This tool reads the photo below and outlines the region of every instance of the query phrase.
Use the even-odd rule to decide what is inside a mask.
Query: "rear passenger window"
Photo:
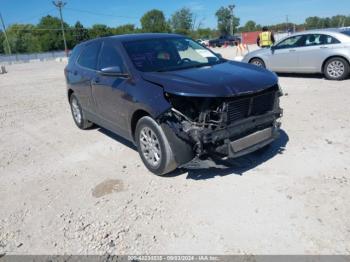
[[[99,68],[100,70],[104,68],[113,67],[117,66],[122,70],[120,71],[124,71],[122,58],[121,57],[118,52],[114,46],[106,42],[102,48],[100,61],[99,66]]]
[[[336,44],[340,43],[340,41],[333,37],[328,35],[321,35],[320,38],[320,44],[323,45],[332,44]]]
[[[97,64],[101,43],[97,42],[93,42],[93,43],[87,45],[83,51],[82,52],[78,60],[78,64],[84,67],[95,70],[97,69]]]

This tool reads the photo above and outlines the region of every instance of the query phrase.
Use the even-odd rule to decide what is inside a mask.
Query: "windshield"
[[[214,65],[223,62],[223,60],[209,50],[192,40],[185,38],[163,38],[159,39],[140,40],[129,42],[125,42],[124,46],[135,67],[142,72],[161,72],[185,69],[190,68]]]

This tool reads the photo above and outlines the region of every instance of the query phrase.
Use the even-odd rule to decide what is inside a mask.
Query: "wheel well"
[[[150,114],[143,110],[137,110],[133,115],[131,119],[131,126],[132,136],[134,140],[135,138],[135,136],[136,126],[138,122],[141,118],[145,116],[149,116]]]
[[[264,62],[265,64],[265,61],[259,57],[254,57],[250,59],[249,62],[250,64],[253,59],[258,59]]]
[[[324,68],[326,64],[330,59],[337,58],[341,58],[345,60],[348,64],[350,67],[350,63],[348,59],[344,57],[339,55],[337,55],[329,57],[323,62],[322,67],[322,73],[324,70]]]
[[[73,91],[74,90],[70,89],[68,91],[68,101],[70,101],[70,98],[73,93]]]

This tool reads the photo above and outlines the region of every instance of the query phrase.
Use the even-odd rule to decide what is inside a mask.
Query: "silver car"
[[[348,77],[350,72],[350,29],[331,29],[327,30],[308,31],[292,35],[278,42],[270,48],[260,49],[246,55],[242,61],[256,65],[280,73],[323,73],[327,79],[334,80],[342,80]]]

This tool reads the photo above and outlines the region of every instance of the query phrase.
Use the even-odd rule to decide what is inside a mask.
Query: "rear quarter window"
[[[75,47],[74,48],[71,53],[69,57],[69,65],[71,65],[75,63],[80,54],[82,49],[81,45],[79,45]]]

